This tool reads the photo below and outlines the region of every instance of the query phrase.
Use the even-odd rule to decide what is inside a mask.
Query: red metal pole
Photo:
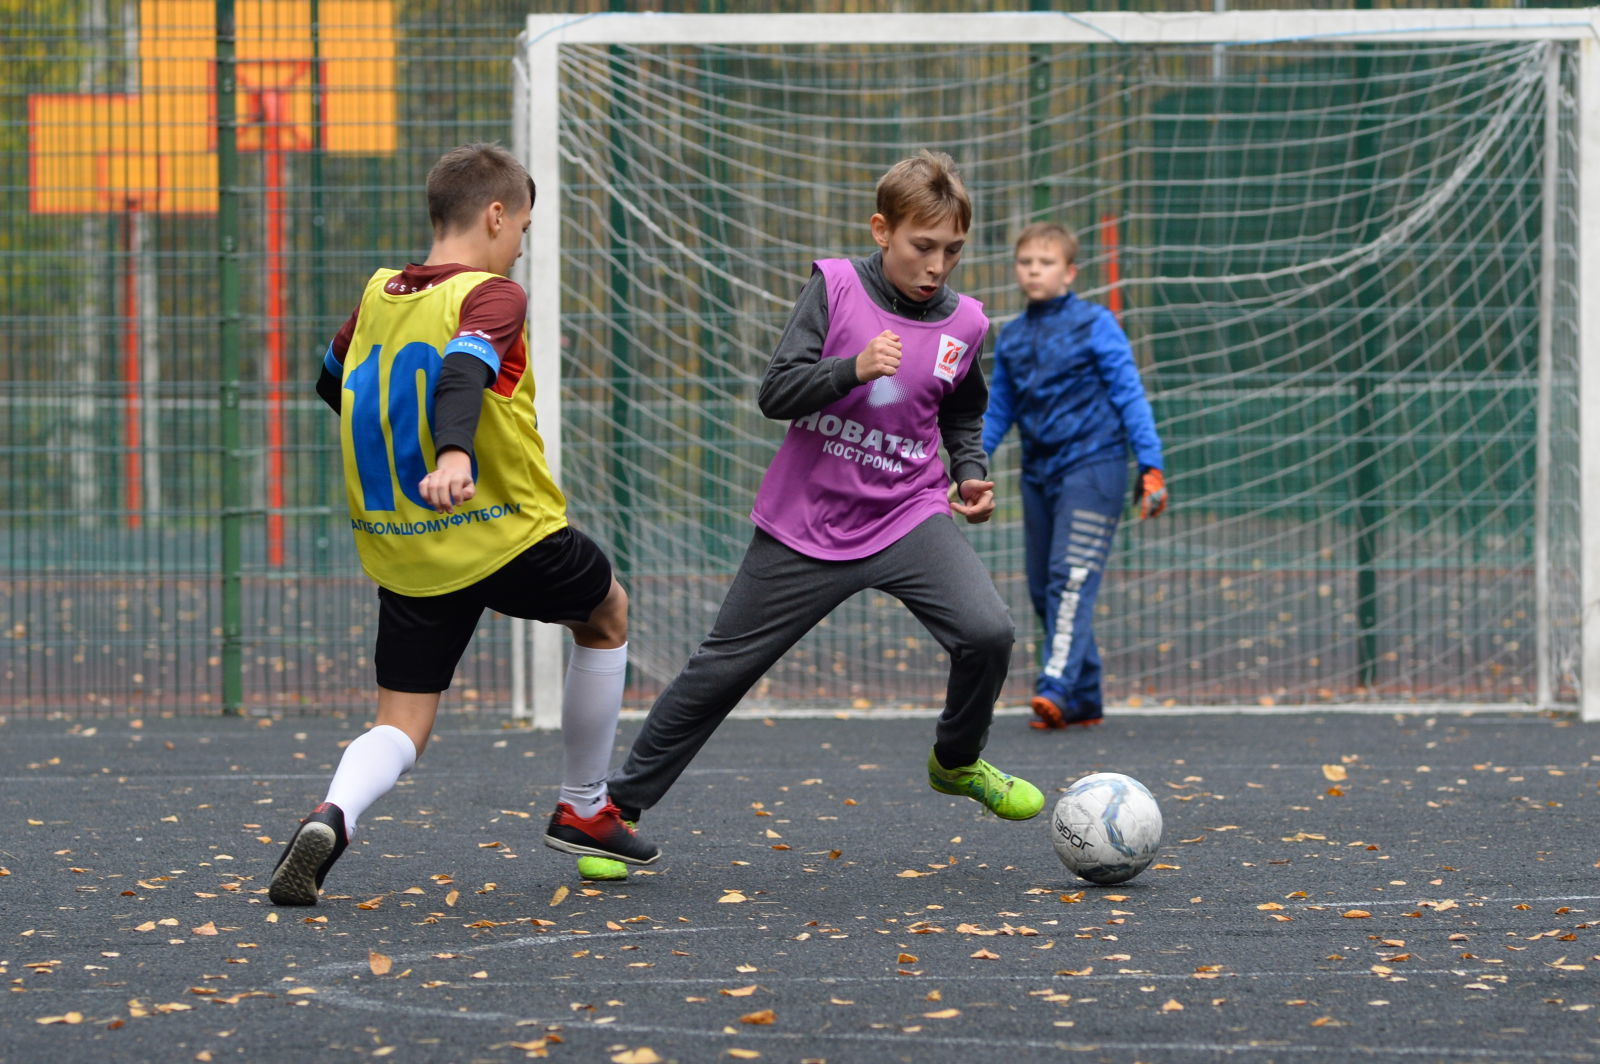
[[[265,244],[267,285],[266,328],[267,508],[267,564],[277,569],[284,564],[283,522],[284,488],[282,384],[283,380],[283,288],[285,282],[283,260],[284,218],[284,156],[281,141],[287,101],[283,92],[269,89],[261,95],[265,181],[266,240]]]
[[[1101,217],[1101,239],[1106,252],[1106,275],[1109,289],[1107,300],[1107,307],[1120,322],[1123,309],[1122,292],[1120,286],[1120,238],[1116,219],[1113,214],[1107,213]]]
[[[122,362],[124,393],[123,445],[124,449],[125,522],[128,529],[135,530],[142,526],[143,491],[142,478],[142,374],[139,325],[140,319],[136,231],[139,213],[137,200],[129,199],[125,205],[124,222],[124,276],[123,281],[124,317]]]

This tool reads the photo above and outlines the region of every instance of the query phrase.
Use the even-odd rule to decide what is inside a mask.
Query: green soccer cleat
[[[627,865],[622,862],[597,856],[579,856],[576,862],[577,871],[581,879],[595,881],[618,881],[628,879],[629,874]]]
[[[999,817],[1010,820],[1026,820],[1040,814],[1045,799],[1039,789],[1027,781],[1004,773],[982,759],[956,769],[945,769],[931,751],[928,762],[928,777],[931,788],[941,793],[968,797],[980,803]]]

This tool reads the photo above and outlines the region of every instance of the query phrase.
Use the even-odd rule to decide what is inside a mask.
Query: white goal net
[[[1581,355],[1593,342],[1581,319],[1582,85],[1594,44],[1585,13],[1499,11],[1236,14],[1232,15],[531,16],[519,52],[517,142],[540,188],[526,270],[542,421],[577,523],[608,548],[633,601],[630,706],[645,708],[705,635],[750,535],[749,504],[785,428],[756,411],[754,389],[814,258],[867,254],[875,179],[895,160],[926,146],[954,155],[975,198],[975,223],[954,281],[1001,323],[1022,308],[1009,265],[1013,235],[1030,220],[1057,219],[1081,234],[1079,294],[1113,307],[1133,342],[1165,444],[1173,504],[1159,520],[1121,525],[1095,623],[1110,704],[1126,706],[1558,706],[1581,697],[1585,571],[1580,465]],[[940,705],[946,668],[940,649],[897,602],[868,593],[842,607],[751,691],[754,708],[896,709]],[[1026,591],[1014,436],[993,457],[1000,506],[995,522],[966,529],[1011,606],[1019,630],[1008,699],[1030,695],[1040,634]],[[539,635],[532,675],[546,705],[559,689],[559,638]]]

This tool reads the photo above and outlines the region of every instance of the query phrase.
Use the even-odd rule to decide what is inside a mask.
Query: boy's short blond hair
[[[952,157],[945,153],[922,150],[916,155],[896,163],[880,179],[876,188],[877,213],[883,216],[892,230],[904,221],[917,220],[936,222],[951,218],[965,231],[971,228],[972,203]]]
[[[430,219],[436,234],[464,228],[472,224],[479,212],[494,202],[500,202],[509,210],[533,204],[536,193],[534,182],[518,159],[499,144],[473,143],[455,148],[441,156],[427,174],[426,191]]]
[[[1058,244],[1062,251],[1067,264],[1074,264],[1080,249],[1079,237],[1073,231],[1065,226],[1054,222],[1044,221],[1030,224],[1020,232],[1015,242],[1014,250],[1019,251],[1026,243],[1041,242],[1050,242]]]

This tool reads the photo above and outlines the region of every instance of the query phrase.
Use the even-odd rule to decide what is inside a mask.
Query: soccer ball
[[[1127,775],[1105,772],[1088,775],[1071,784],[1056,804],[1051,820],[1051,841],[1062,863],[1079,877],[1099,885],[1113,885],[1131,880],[1148,866],[1154,857],[1162,837],[1163,819],[1155,798],[1141,782]]]

